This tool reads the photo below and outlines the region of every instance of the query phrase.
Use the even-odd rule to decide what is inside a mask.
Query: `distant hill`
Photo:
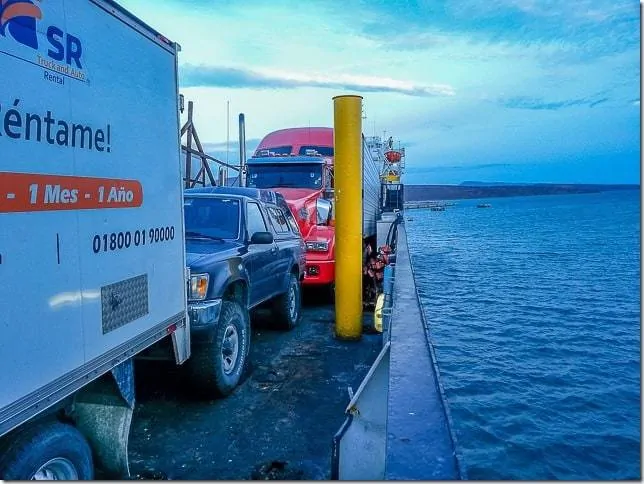
[[[546,183],[530,184],[495,182],[481,182],[467,181],[457,185],[405,185],[405,201],[443,200],[466,199],[500,197],[527,196],[572,194],[595,193],[617,190],[639,190],[640,186],[636,184],[556,184]]]
[[[480,187],[511,186],[540,187],[553,187],[557,186],[564,187],[594,187],[601,190],[630,189],[638,189],[640,185],[634,184],[573,184],[545,183],[504,182],[464,181],[457,186]]]
[[[464,181],[457,186],[470,186],[474,187],[483,186],[516,186],[535,185],[533,184],[524,183],[506,182],[493,182],[471,181]]]

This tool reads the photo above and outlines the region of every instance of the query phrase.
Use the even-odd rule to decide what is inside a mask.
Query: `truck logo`
[[[38,49],[38,42],[36,26],[36,20],[42,18],[42,12],[39,7],[29,0],[1,0],[0,11],[0,35],[5,36],[7,32],[18,42],[34,49]]]
[[[43,11],[38,4],[44,0],[0,0],[0,38],[11,38],[17,43],[37,51],[36,59],[25,57],[24,51],[20,51],[9,53],[0,48],[0,52],[39,66],[45,69],[45,79],[64,85],[64,77],[86,82],[88,81],[81,60],[83,50],[81,40],[75,36],[54,25],[43,26],[39,25],[44,19]],[[39,40],[46,40],[45,45],[39,45]]]

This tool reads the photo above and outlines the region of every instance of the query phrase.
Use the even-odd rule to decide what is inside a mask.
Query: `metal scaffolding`
[[[239,167],[227,163],[217,159],[205,152],[198,135],[193,119],[194,106],[193,101],[188,101],[188,119],[181,129],[180,135],[182,139],[181,144],[181,150],[185,157],[185,161],[184,188],[192,188],[196,186],[226,186],[226,168],[239,172]],[[195,157],[200,161],[201,166],[195,177],[192,179],[192,165]],[[219,164],[218,179],[213,175],[209,161]],[[183,138],[185,134],[186,140],[184,145]]]

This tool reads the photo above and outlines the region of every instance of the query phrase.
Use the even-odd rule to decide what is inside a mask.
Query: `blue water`
[[[429,324],[460,450],[470,479],[640,479],[640,195],[639,191],[596,194],[487,199],[493,208],[479,209],[476,200],[463,200],[441,212],[410,210],[406,212],[408,237],[420,296]]]

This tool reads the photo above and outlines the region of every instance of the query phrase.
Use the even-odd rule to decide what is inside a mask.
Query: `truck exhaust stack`
[[[246,149],[245,126],[245,117],[243,113],[240,113],[239,116],[239,178],[239,186],[243,187],[246,186]]]

